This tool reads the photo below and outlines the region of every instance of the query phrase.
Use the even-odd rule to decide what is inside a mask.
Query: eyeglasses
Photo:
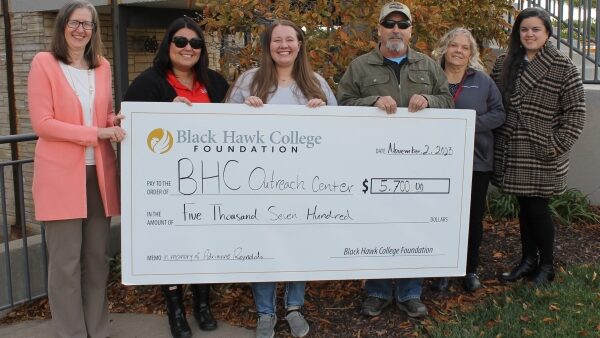
[[[408,20],[397,21],[393,20],[385,20],[380,23],[384,28],[388,29],[392,29],[397,25],[399,29],[406,29],[410,27],[412,23]]]
[[[188,42],[192,49],[200,49],[202,46],[204,42],[201,38],[195,38],[189,39],[185,37],[181,36],[174,36],[172,40],[176,47],[181,48],[187,47]]]
[[[84,30],[93,30],[95,26],[95,24],[94,23],[89,21],[70,20],[66,23],[68,27],[77,30],[80,25],[82,26]]]

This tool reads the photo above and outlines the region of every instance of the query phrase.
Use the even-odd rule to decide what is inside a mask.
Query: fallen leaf
[[[520,320],[524,322],[528,322],[530,321],[530,317],[525,315],[521,315],[520,318]]]
[[[486,327],[489,329],[493,328],[497,323],[495,320],[491,320],[486,323]]]
[[[522,331],[523,336],[530,336],[534,335],[535,332],[526,328],[525,327]]]
[[[549,317],[544,317],[542,320],[542,322],[546,323],[553,322],[554,320],[553,318]]]
[[[503,253],[499,251],[495,252],[494,251],[493,257],[496,258],[503,258],[505,256],[504,253]]]
[[[592,282],[594,282],[595,281],[597,277],[597,273],[595,271],[592,276]]]
[[[557,305],[553,303],[554,304],[550,304],[549,306],[549,310],[552,311],[560,311],[560,309]]]
[[[400,328],[408,328],[412,327],[412,325],[409,321],[405,321],[403,322],[399,325],[397,326]]]

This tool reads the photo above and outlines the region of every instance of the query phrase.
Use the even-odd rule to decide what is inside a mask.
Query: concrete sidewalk
[[[122,314],[110,313],[111,327],[111,338],[171,338],[166,316],[143,314]],[[52,337],[52,328],[50,320],[34,320],[17,323],[12,325],[4,325],[0,326],[0,337],[21,338],[45,338]],[[219,326],[217,330],[213,331],[200,331],[192,316],[188,321],[192,329],[193,337],[212,338],[249,338],[254,337],[254,331],[243,328],[232,326],[224,322],[219,322]]]

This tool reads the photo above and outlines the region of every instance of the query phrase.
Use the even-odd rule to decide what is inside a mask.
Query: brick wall
[[[6,54],[5,33],[4,20],[0,20],[0,135],[9,135],[8,113],[9,111],[8,104],[7,82],[6,75]],[[10,152],[7,152],[8,147],[4,145],[0,145],[0,158],[4,159],[7,155],[10,159]]]
[[[0,20],[0,25],[0,135],[9,135],[8,113],[9,111],[8,104],[7,84],[6,73],[6,56],[5,31],[4,20]],[[4,162],[6,158],[10,159],[10,148],[6,145],[0,145],[0,162]],[[12,182],[8,182],[5,178],[4,182],[8,189],[12,189]],[[3,231],[0,231],[0,243],[3,242]],[[1,173],[2,174],[9,171],[0,167]],[[0,223],[0,230],[3,230],[2,223]]]
[[[17,113],[17,133],[32,133],[31,125],[29,121],[27,106],[27,79],[31,60],[37,52],[47,49],[49,44],[54,21],[54,15],[49,13],[12,13],[11,18],[12,46],[14,67],[13,67],[15,95],[14,99]],[[33,167],[30,163],[23,166],[23,186],[25,190],[25,217],[28,231],[35,233],[39,232],[39,224],[34,220],[33,207],[31,196],[31,182]],[[0,103],[0,132],[4,135],[10,134],[8,118],[9,113],[8,102],[8,96],[6,84],[6,73],[4,33],[2,31],[2,60],[0,81],[4,81],[2,88],[2,97]],[[8,166],[4,171],[6,187],[8,223],[12,226],[15,222],[14,202],[12,171]],[[19,159],[33,158],[34,142],[19,143]],[[10,160],[10,149],[9,145],[2,145],[1,162]],[[19,231],[17,227],[12,231]]]

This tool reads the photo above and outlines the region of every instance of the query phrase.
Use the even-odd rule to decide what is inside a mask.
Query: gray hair
[[[432,54],[435,60],[439,62],[442,68],[446,67],[445,66],[445,55],[447,51],[449,45],[454,38],[458,35],[462,35],[468,38],[471,51],[471,55],[469,59],[468,67],[477,70],[481,71],[485,71],[485,68],[482,63],[479,52],[477,43],[469,30],[463,27],[459,27],[451,30],[442,37],[438,42],[438,44]]]

